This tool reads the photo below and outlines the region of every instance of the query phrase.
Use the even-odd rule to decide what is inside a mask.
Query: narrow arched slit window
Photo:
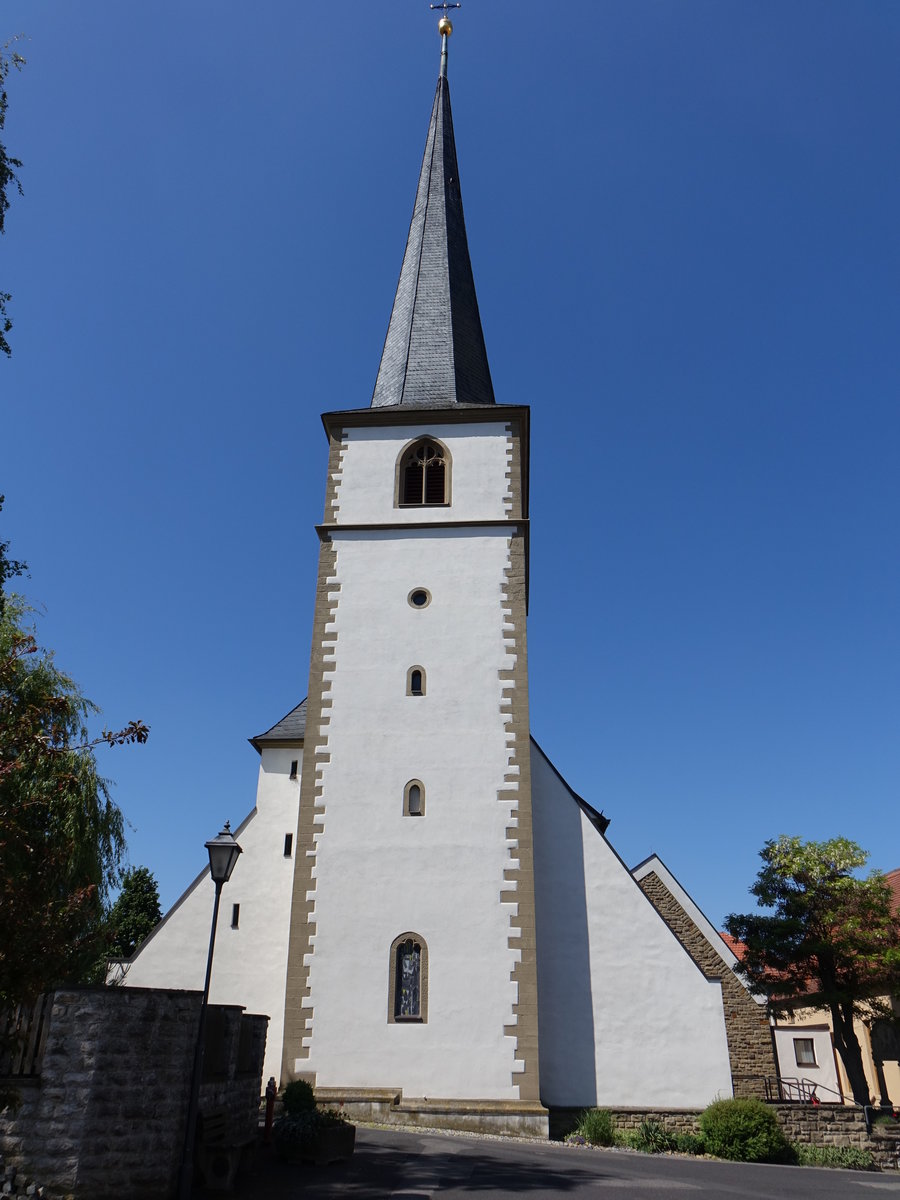
[[[410,780],[404,788],[404,815],[415,816],[423,816],[425,811],[425,788],[420,780]]]
[[[424,668],[418,666],[414,666],[409,668],[407,675],[407,695],[412,696],[424,696],[426,689],[426,677]]]
[[[399,464],[398,497],[400,505],[413,506],[445,505],[449,503],[450,457],[445,447],[434,439],[422,439],[412,444],[404,453]]]
[[[395,940],[391,947],[390,962],[388,1021],[398,1023],[423,1023],[427,1021],[427,947],[423,939],[415,933],[405,933]]]

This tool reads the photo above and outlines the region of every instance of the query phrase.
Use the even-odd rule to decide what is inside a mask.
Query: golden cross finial
[[[453,26],[447,14],[449,9],[459,9],[462,3],[450,3],[445,0],[441,3],[430,3],[430,10],[442,10],[443,14],[438,23],[438,30],[442,39],[440,75],[445,78],[447,73],[448,39],[453,30]]]

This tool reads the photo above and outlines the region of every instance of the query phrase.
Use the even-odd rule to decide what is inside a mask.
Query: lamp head
[[[214,883],[218,886],[225,883],[229,880],[242,849],[233,836],[230,830],[230,822],[226,821],[223,830],[214,838],[205,843],[209,855],[211,876]]]

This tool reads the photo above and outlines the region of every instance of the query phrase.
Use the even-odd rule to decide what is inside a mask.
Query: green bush
[[[703,1136],[688,1132],[686,1133],[676,1133],[673,1137],[675,1150],[683,1154],[700,1155],[705,1154],[705,1145]]]
[[[675,1137],[659,1121],[652,1119],[644,1119],[640,1124],[637,1135],[635,1148],[650,1153],[662,1153],[675,1149]]]
[[[283,1093],[283,1105],[284,1113],[292,1116],[316,1110],[316,1103],[314,1091],[310,1083],[302,1079],[298,1079],[287,1084]]]
[[[613,1117],[607,1109],[588,1109],[582,1113],[575,1131],[575,1135],[583,1137],[590,1145],[605,1146],[612,1146],[615,1141],[615,1131]]]
[[[869,1151],[847,1146],[822,1146],[793,1143],[791,1147],[796,1157],[797,1163],[802,1166],[830,1167],[861,1170],[877,1170],[875,1159]]]
[[[783,1161],[790,1156],[790,1147],[778,1124],[776,1114],[759,1100],[737,1098],[715,1101],[701,1115],[700,1124],[707,1152],[719,1157],[735,1161],[754,1162],[772,1162]]]

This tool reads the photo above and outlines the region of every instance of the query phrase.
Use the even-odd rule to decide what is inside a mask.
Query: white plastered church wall
[[[361,519],[402,521],[393,501],[396,459],[416,434],[437,435],[430,428],[389,428],[370,438],[348,430],[337,497],[338,527],[329,530],[336,551],[337,607],[328,631],[336,634],[322,784],[323,826],[316,845],[313,952],[308,958],[312,1019],[308,1059],[297,1059],[295,1069],[315,1073],[317,1086],[402,1087],[405,1096],[517,1100],[515,1042],[503,1029],[511,1023],[518,990],[510,975],[520,952],[509,947],[511,904],[500,902],[504,870],[510,867],[506,832],[516,794],[505,781],[511,758],[499,671],[515,665],[506,637],[503,589],[510,558],[508,528],[340,531],[340,524]],[[414,513],[440,512],[441,519],[502,519],[509,482],[506,425],[440,428],[453,460],[453,507]],[[426,1023],[389,1021],[390,947],[407,930],[422,936],[428,948]],[[403,816],[403,786],[413,778],[425,784],[425,816]],[[407,696],[407,670],[414,664],[426,669],[426,695]],[[428,589],[432,602],[417,610],[406,598],[417,587]]]
[[[549,1105],[586,1105],[703,1107],[715,1098],[733,1094],[720,984],[708,981],[659,916],[605,838],[595,828],[537,746],[532,743],[532,768],[541,1099]]]
[[[235,832],[242,850],[230,881],[223,886],[210,989],[210,1003],[242,1005],[247,1012],[269,1016],[264,1078],[280,1075],[288,937],[295,846],[289,858],[284,855],[285,834],[296,835],[302,749],[298,747],[263,747],[259,771],[256,807]],[[203,990],[214,893],[207,868],[169,911],[126,969],[123,984],[130,986]],[[240,905],[238,927],[230,928],[234,904]],[[291,779],[291,762],[298,761],[297,778]]]

